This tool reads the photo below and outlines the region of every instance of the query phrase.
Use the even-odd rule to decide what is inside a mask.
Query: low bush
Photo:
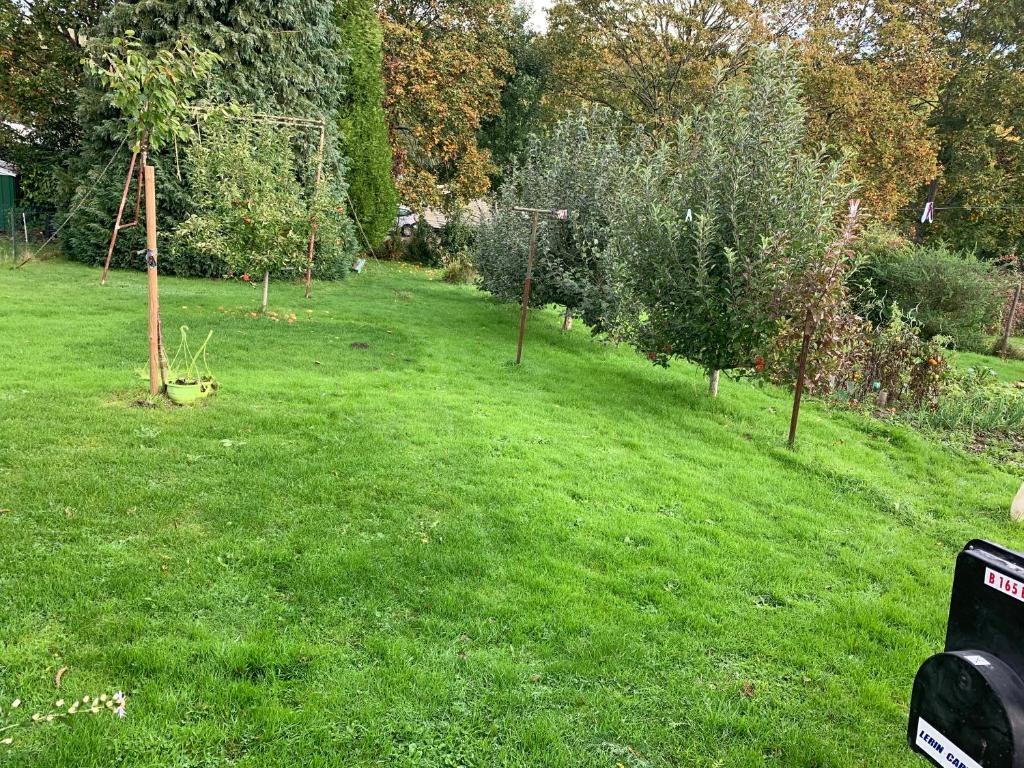
[[[895,303],[913,317],[925,339],[940,335],[951,337],[959,348],[981,351],[985,349],[987,333],[995,330],[1003,310],[1006,280],[997,268],[976,258],[973,254],[959,252],[944,244],[917,246],[899,236],[876,229],[866,232],[858,247],[863,256],[863,266],[857,278],[863,310],[874,322],[887,322],[886,310]]]
[[[443,281],[453,284],[470,284],[476,281],[477,273],[468,255],[462,255],[447,262],[442,275]]]
[[[442,245],[440,236],[425,224],[419,224],[414,228],[412,237],[402,243],[400,259],[412,263],[428,267],[442,267]]]
[[[987,368],[970,368],[952,373],[941,397],[929,407],[922,408],[908,415],[913,421],[924,427],[948,433],[964,433],[981,442],[993,438],[1014,439],[1024,437],[1024,390],[1000,382],[995,372]]]

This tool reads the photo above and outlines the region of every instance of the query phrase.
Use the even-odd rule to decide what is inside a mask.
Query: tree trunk
[[[720,369],[712,369],[709,373],[709,395],[713,398],[717,398],[719,386],[720,374]]]
[[[562,331],[571,331],[573,326],[573,312],[571,308],[567,307],[564,315],[562,327]]]
[[[268,308],[268,296],[270,276],[267,270],[264,275],[262,294],[261,312],[265,314]]]
[[[1002,357],[1006,357],[1009,350],[1009,341],[1013,328],[1014,322],[1024,283],[1018,282],[1006,321],[1002,340],[1000,346],[1000,353]]]

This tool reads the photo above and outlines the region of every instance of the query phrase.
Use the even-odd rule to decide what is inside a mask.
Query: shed
[[[9,231],[12,211],[15,205],[15,184],[16,172],[10,163],[0,160],[0,231]]]

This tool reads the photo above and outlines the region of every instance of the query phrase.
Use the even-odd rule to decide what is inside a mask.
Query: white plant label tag
[[[921,749],[935,762],[943,766],[950,766],[954,768],[984,768],[925,720],[919,717],[918,722],[918,731],[915,744]]]
[[[984,581],[986,585],[1001,592],[1006,595],[1019,601],[1024,602],[1024,583],[1003,574],[990,568],[986,567]]]

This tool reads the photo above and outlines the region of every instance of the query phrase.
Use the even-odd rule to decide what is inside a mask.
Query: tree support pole
[[[159,394],[166,381],[167,374],[161,363],[160,345],[160,329],[157,258],[157,233],[155,183],[155,167],[146,165],[144,171],[147,251],[146,257],[148,292],[148,319],[150,395]]]
[[[531,230],[527,268],[522,301],[517,350],[515,364],[520,365],[522,353],[532,279],[532,274],[535,260],[539,219],[539,211],[531,211]]]
[[[1016,313],[1020,300],[1024,283],[1018,281],[1008,316],[1007,316],[1000,348],[1001,355],[1005,358],[1009,350],[1009,341],[1012,331]]]
[[[305,299],[311,298],[311,273],[314,256],[315,241],[317,229],[315,209],[311,216],[311,225],[308,249],[308,255],[305,286]],[[317,171],[315,177],[313,203],[317,202],[322,175],[325,146],[325,125],[321,123],[320,130]]]
[[[124,228],[121,224],[126,203],[138,156],[138,152],[133,152],[131,159],[129,169],[125,181],[123,192],[120,202],[108,250],[101,277],[101,285],[105,285],[107,282],[109,270],[119,231]],[[138,204],[136,210],[136,224],[138,217]],[[141,194],[141,186],[138,193]]]

